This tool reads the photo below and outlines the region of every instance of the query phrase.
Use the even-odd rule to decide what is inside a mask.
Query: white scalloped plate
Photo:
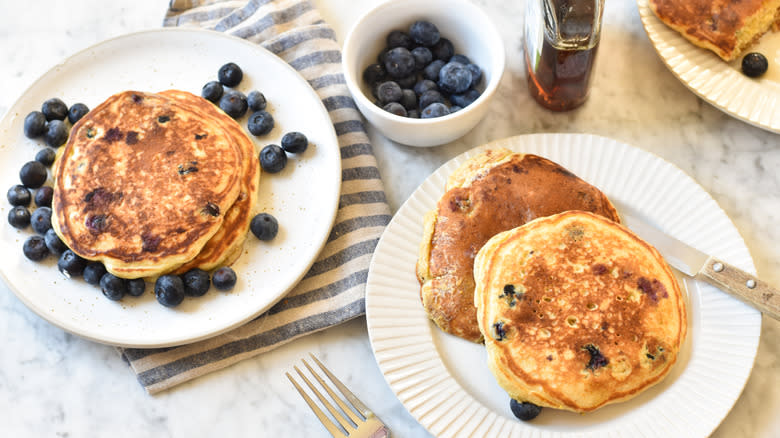
[[[435,207],[450,172],[482,148],[475,148],[447,162],[427,179],[400,208],[382,236],[371,263],[366,292],[366,310],[369,336],[376,359],[390,387],[410,413],[436,437],[463,437],[506,436],[519,437],[588,436],[637,437],[707,437],[724,418],[738,398],[752,368],[760,337],[761,313],[711,286],[695,281],[686,281],[689,315],[689,334],[677,363],[664,381],[626,402],[610,405],[586,415],[546,409],[531,423],[516,421],[509,408],[509,398],[487,369],[484,347],[441,332],[427,317],[421,305],[415,267],[424,214]],[[602,137],[573,134],[538,134],[508,138],[485,146],[503,147],[550,158],[601,189],[617,204],[628,205],[670,234],[753,273],[753,261],[739,233],[724,211],[696,182],[673,165],[645,151]]]
[[[740,72],[739,61],[727,63],[710,51],[696,46],[668,27],[656,17],[650,8],[647,0],[637,0],[640,17],[649,38],[662,60],[677,78],[687,87],[704,100],[731,116],[766,130],[780,134],[780,111],[777,110],[780,105],[780,84],[771,79],[780,76],[766,75],[760,79],[751,79]],[[764,36],[755,50],[769,49],[780,47],[780,33],[771,33]],[[770,69],[780,69],[780,52],[766,55],[770,60]]]

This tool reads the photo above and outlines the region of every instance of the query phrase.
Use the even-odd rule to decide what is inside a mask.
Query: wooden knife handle
[[[717,259],[710,257],[704,267],[699,273],[698,277],[751,305],[772,318],[780,320],[780,290],[776,289],[752,275],[742,270]]]

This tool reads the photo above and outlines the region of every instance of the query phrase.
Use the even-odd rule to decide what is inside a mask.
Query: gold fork
[[[341,427],[338,426],[331,421],[293,378],[289,373],[284,373],[292,383],[321,422],[334,438],[385,438],[390,436],[389,429],[338,379],[310,352],[311,359],[315,361],[320,368],[328,377],[350,404],[350,406],[339,396],[309,364],[306,360],[302,359],[304,365],[340,408],[342,414],[324,397],[298,367],[293,366],[297,373],[320,401],[337,421]]]

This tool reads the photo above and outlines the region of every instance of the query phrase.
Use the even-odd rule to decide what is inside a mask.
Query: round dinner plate
[[[263,172],[261,176],[257,212],[269,212],[279,220],[280,232],[272,242],[262,242],[249,233],[242,254],[233,266],[239,281],[231,292],[220,292],[213,288],[203,297],[186,299],[176,308],[167,308],[156,302],[151,282],[141,298],[126,297],[118,302],[108,301],[97,287],[89,285],[80,278],[66,280],[57,269],[55,256],[38,263],[27,260],[22,253],[22,243],[34,232],[29,228],[20,231],[4,222],[0,235],[3,248],[0,257],[0,272],[9,288],[35,313],[64,330],[97,342],[130,347],[160,347],[184,344],[216,335],[252,319],[273,305],[294,286],[310,267],[327,239],[337,210],[341,181],[340,151],[329,115],[314,90],[295,70],[275,55],[255,44],[213,31],[177,29],[160,29],[125,35],[99,43],[72,56],[54,67],[30,86],[0,121],[0,186],[4,190],[19,182],[19,168],[45,146],[42,140],[29,140],[23,134],[23,120],[30,111],[38,110],[46,99],[59,96],[69,105],[82,101],[92,109],[111,95],[126,90],[157,92],[169,89],[178,89],[199,95],[204,84],[217,78],[217,70],[227,62],[235,62],[243,69],[244,77],[238,89],[244,92],[259,90],[267,97],[269,111],[275,119],[275,127],[268,135],[252,138],[258,150],[269,143],[278,143],[286,131],[301,131],[309,138],[310,145],[305,153],[290,155],[284,171],[274,174]],[[12,206],[5,200],[0,203],[0,213],[4,219]],[[238,121],[245,128],[248,115]]]
[[[507,436],[518,437],[589,436],[634,437],[707,437],[720,423],[739,396],[751,370],[757,350],[761,325],[761,313],[707,284],[691,280],[683,282],[688,296],[689,335],[670,374],[660,383],[628,401],[607,406],[585,415],[545,408],[535,420],[525,423],[515,419],[509,408],[509,398],[487,369],[485,347],[444,333],[429,320],[421,305],[415,269],[425,213],[435,208],[449,175],[463,162],[486,147],[503,147],[519,152],[536,154],[554,160],[603,191],[615,204],[628,206],[673,236],[700,249],[716,255],[752,273],[753,261],[738,231],[722,209],[693,179],[671,164],[648,152],[603,137],[575,134],[537,134],[508,138],[474,149],[450,160],[425,180],[396,213],[379,242],[370,266],[366,294],[366,307],[368,330],[375,358],[390,387],[413,416],[436,437],[460,437]]]
[[[649,0],[637,0],[641,20],[649,38],[662,60],[672,72],[683,84],[700,97],[717,108],[734,117],[758,127],[780,134],[780,111],[776,111],[780,103],[780,84],[775,80],[780,80],[780,71],[773,75],[768,74],[760,79],[752,79],[741,73],[739,60],[730,63],[726,62],[710,51],[696,46],[659,20],[649,7]],[[770,33],[762,38],[757,47],[767,47],[773,53],[767,53],[770,63],[770,69],[780,69],[776,59],[780,53],[774,53],[780,45],[780,33]],[[754,50],[762,50],[754,46]]]

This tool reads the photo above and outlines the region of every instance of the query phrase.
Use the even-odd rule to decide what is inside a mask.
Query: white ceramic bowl
[[[391,0],[381,4],[361,17],[349,32],[345,40],[342,61],[347,85],[359,109],[367,120],[385,136],[402,144],[427,147],[451,142],[468,132],[484,117],[502,76],[505,62],[504,45],[494,25],[483,11],[468,0]],[[368,65],[376,63],[377,56],[386,45],[386,37],[389,32],[397,29],[408,33],[409,26],[417,20],[426,20],[436,25],[442,37],[450,40],[455,48],[455,53],[464,54],[483,70],[482,94],[476,101],[461,110],[443,117],[424,119],[401,117],[385,111],[374,103],[371,91],[362,78],[363,72]]]

